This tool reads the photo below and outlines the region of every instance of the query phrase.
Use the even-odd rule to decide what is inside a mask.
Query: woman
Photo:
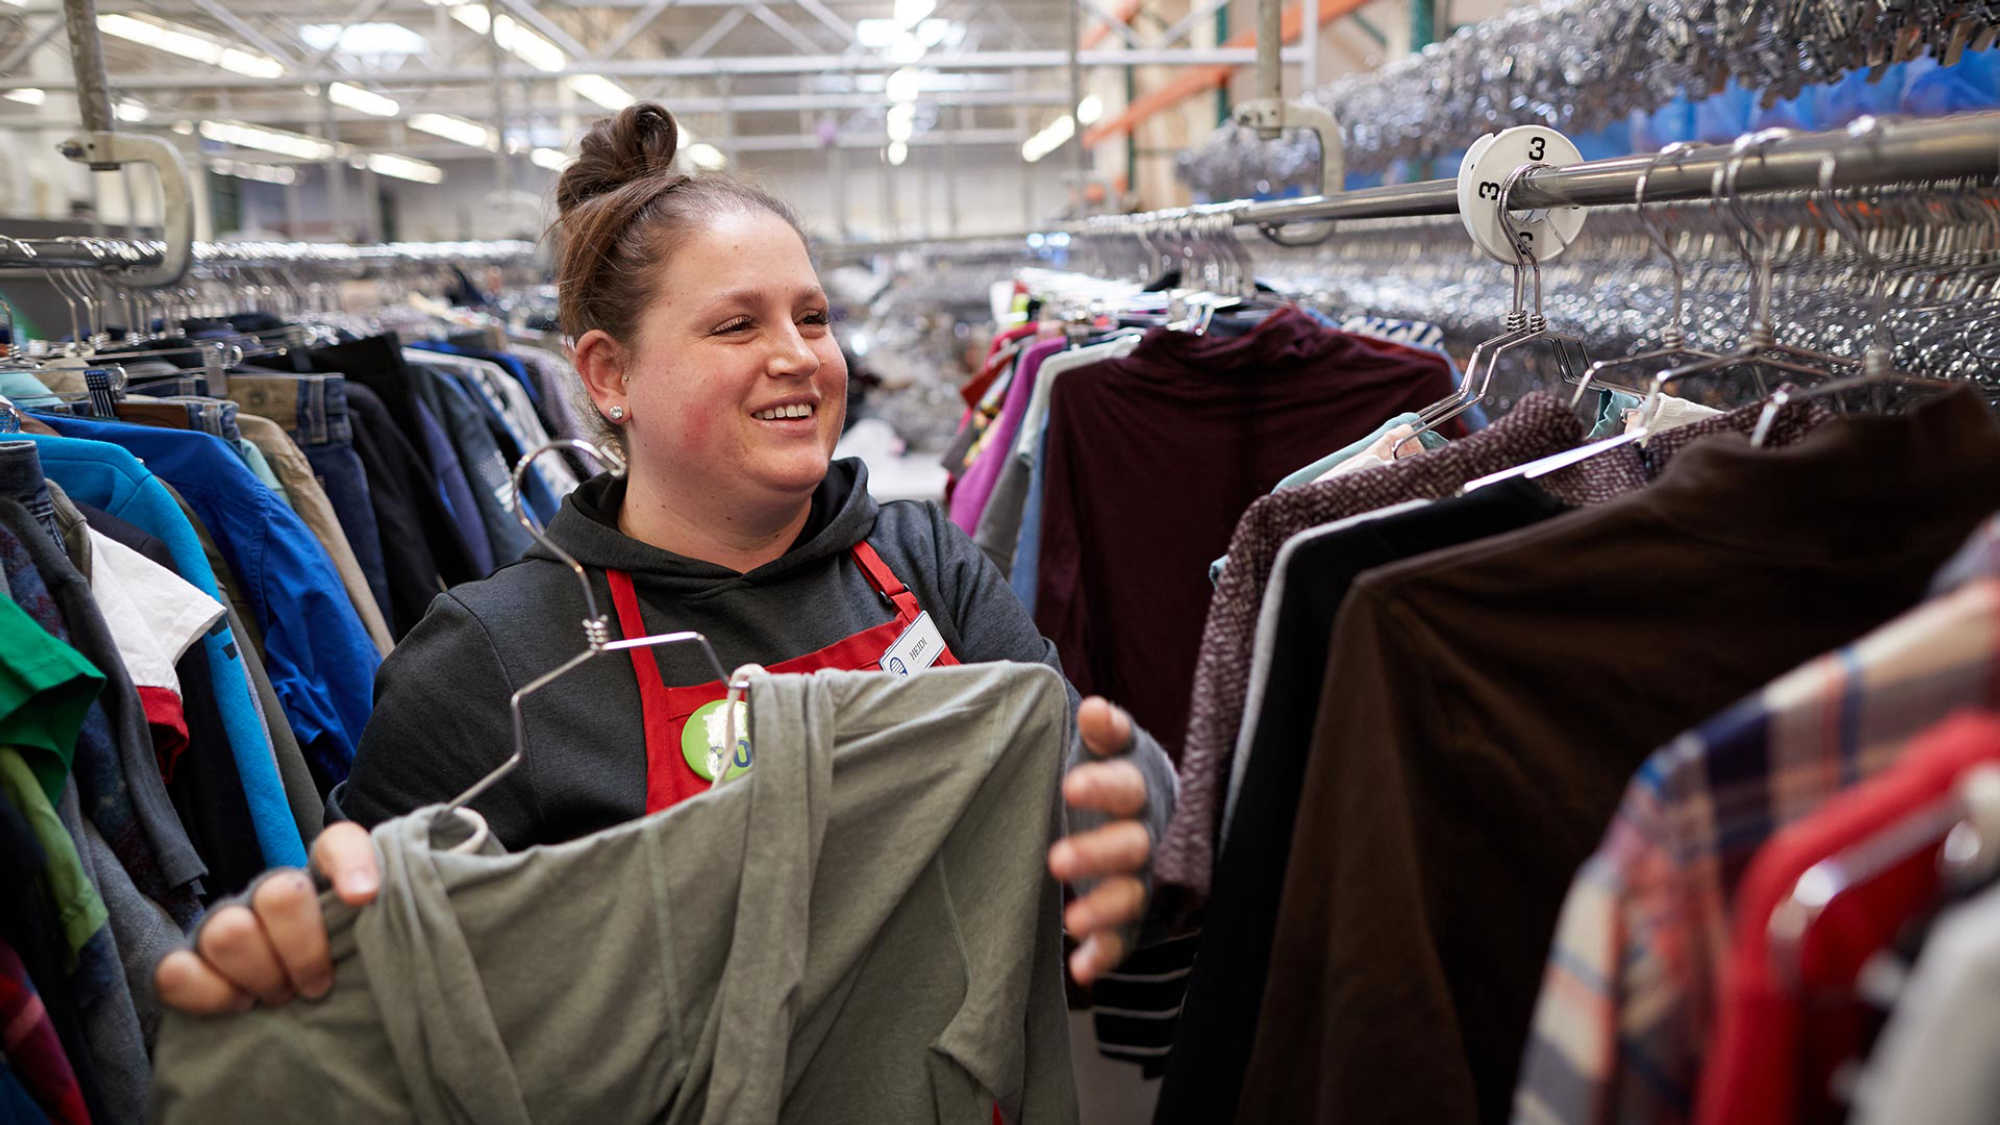
[[[934,506],[872,501],[859,463],[829,461],[842,425],[847,374],[803,235],[784,204],[740,183],[673,173],[677,128],[661,107],[641,103],[595,125],[558,185],[560,314],[585,390],[630,465],[626,477],[597,476],[566,501],[548,534],[583,564],[620,635],[699,629],[731,667],[751,660],[781,671],[983,661],[1058,662],[994,567]],[[582,649],[585,607],[571,570],[543,551],[439,597],[378,674],[376,709],[333,808],[355,822],[331,824],[314,845],[312,862],[350,904],[371,900],[379,880],[365,825],[458,795],[513,752],[508,695]],[[710,666],[679,646],[600,657],[528,700],[526,761],[474,803],[509,848],[570,839],[664,807],[706,788],[709,719],[724,693]],[[1087,983],[1122,959],[1145,904],[1149,848],[1171,809],[1172,769],[1157,745],[1108,702],[1092,698],[1077,713],[1083,744],[1102,761],[1073,766],[1063,782],[1072,824],[1099,823],[1054,844],[1048,864],[1056,878],[1090,887],[1067,908],[1064,925],[1080,940],[1071,971]],[[296,869],[259,881],[247,903],[216,910],[197,937],[197,949],[169,955],[155,974],[163,1001],[203,1014],[323,995],[332,983],[325,931],[311,879]]]

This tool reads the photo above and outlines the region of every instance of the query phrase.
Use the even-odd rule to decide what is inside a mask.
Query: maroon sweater
[[[1373,432],[1386,418],[1442,400],[1453,389],[1449,369],[1440,357],[1414,348],[1325,328],[1298,311],[1287,308],[1241,337],[1197,336],[1155,328],[1129,356],[1069,372],[1054,385],[1048,422],[1036,623],[1057,646],[1066,672],[1080,692],[1102,694],[1125,706],[1178,762],[1202,631],[1210,596],[1209,563],[1226,552],[1234,524],[1248,506],[1296,469]],[[1462,432],[1455,420],[1442,431],[1452,437]]]

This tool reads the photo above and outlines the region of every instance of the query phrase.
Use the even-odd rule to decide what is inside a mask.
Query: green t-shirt
[[[0,796],[16,806],[45,852],[47,874],[68,943],[72,968],[77,951],[109,920],[106,905],[86,874],[75,845],[52,802],[43,797],[40,785],[17,748],[0,744]]]
[[[59,799],[73,759],[77,736],[90,703],[97,697],[105,677],[78,652],[45,630],[10,598],[0,597],[0,744],[18,747],[51,805]]]

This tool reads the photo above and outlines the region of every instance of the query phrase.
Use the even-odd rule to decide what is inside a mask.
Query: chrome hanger
[[[1875,391],[1875,408],[1879,413],[1890,405],[1884,393],[1892,388],[1946,394],[1962,385],[1949,380],[1918,377],[1894,368],[1894,351],[1889,332],[1889,305],[1887,294],[1871,283],[1869,295],[1874,308],[1868,343],[1864,346],[1860,374],[1817,385],[1802,392],[1790,386],[1779,388],[1767,403],[1752,434],[1751,445],[1761,447],[1766,442],[1782,407],[1794,399],[1827,397],[1866,387]],[[1823,211],[1841,238],[1852,246],[1871,279],[1879,276],[1883,264],[1835,198],[1839,152],[1831,150],[1821,162],[1818,185],[1824,202]],[[1882,132],[1879,120],[1865,116],[1848,127],[1850,136],[1867,142],[1872,149]]]
[[[587,614],[582,622],[585,649],[513,692],[509,704],[514,742],[513,754],[445,806],[443,811],[472,828],[472,836],[449,850],[461,853],[477,852],[492,834],[484,816],[466,806],[517,767],[524,757],[526,741],[523,701],[599,655],[634,649],[682,644],[697,645],[726,687],[724,745],[710,748],[711,788],[721,785],[728,773],[729,756],[736,744],[736,714],[740,693],[748,693],[749,676],[763,674],[761,666],[746,663],[733,676],[725,669],[705,634],[688,630],[612,641],[608,617],[601,613],[587,574],[581,564],[552,540],[526,511],[522,497],[526,475],[537,456],[567,448],[590,454],[622,477],[627,470],[623,460],[600,446],[579,439],[563,437],[539,446],[519,459],[512,473],[514,516],[530,535],[572,571],[582,591]]]
[[[1791,135],[1790,129],[1768,129],[1738,139],[1729,158],[1718,167],[1711,184],[1712,196],[1724,202],[1738,225],[1736,242],[1750,268],[1750,319],[1743,344],[1733,350],[1660,373],[1644,407],[1649,418],[1655,414],[1667,386],[1691,376],[1739,367],[1776,369],[1807,377],[1832,378],[1842,371],[1860,366],[1856,359],[1790,345],[1777,340],[1771,317],[1775,246],[1757,227],[1744,205],[1737,188],[1741,170],[1753,154],[1761,158],[1768,146]]]
[[[1476,392],[1469,398],[1462,398],[1455,405],[1431,418],[1420,418],[1420,424],[1391,448],[1391,461],[1401,458],[1404,448],[1415,441],[1421,451],[1420,437],[1485,400],[1502,354],[1540,339],[1553,344],[1560,378],[1568,378],[1573,371],[1580,377],[1582,366],[1589,364],[1582,340],[1572,335],[1551,330],[1543,310],[1543,292],[1539,261],[1527,238],[1515,227],[1510,210],[1511,193],[1528,172],[1552,166],[1541,162],[1529,162],[1513,169],[1502,186],[1497,214],[1517,260],[1517,269],[1526,266],[1534,285],[1534,312],[1526,317],[1523,329],[1504,339],[1486,342],[1480,348],[1490,347]],[[1467,383],[1471,382],[1472,368],[1481,358],[1476,350],[1473,363],[1468,366]]]
[[[1635,214],[1652,244],[1671,270],[1673,301],[1669,319],[1658,334],[1660,347],[1628,356],[1598,361],[1585,371],[1570,399],[1571,408],[1575,408],[1594,383],[1641,398],[1649,393],[1642,389],[1612,384],[1601,378],[1604,372],[1635,366],[1655,367],[1663,360],[1715,358],[1716,353],[1688,346],[1685,330],[1685,271],[1682,262],[1645,207],[1648,183],[1662,161],[1672,159],[1677,168],[1697,146],[1690,142],[1672,142],[1652,157],[1637,178],[1635,186]]]

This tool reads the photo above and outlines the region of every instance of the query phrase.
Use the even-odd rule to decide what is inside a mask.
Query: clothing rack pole
[[[1861,138],[1845,130],[1794,134],[1772,142],[1744,159],[1736,190],[1746,193],[1815,188],[1827,155],[1838,152],[1841,187],[2000,174],[2000,110],[1933,119],[1889,122],[1873,134]],[[1052,225],[1041,229],[942,239],[819,245],[823,259],[849,259],[878,253],[963,245],[975,253],[1046,234],[1107,235],[1166,229],[1191,217],[1227,214],[1238,227],[1306,221],[1399,218],[1451,215],[1459,212],[1455,180],[1432,180],[1320,196],[1274,201],[1234,201]],[[1517,208],[1631,205],[1639,176],[1653,163],[1651,153],[1530,171],[1510,193]],[[1738,157],[1733,145],[1694,148],[1683,160],[1653,168],[1647,187],[1648,202],[1709,199],[1716,172]]]
[[[362,246],[305,242],[195,243],[195,264],[264,267],[366,264],[480,262],[505,263],[531,259],[535,244],[516,240],[488,242],[394,243]],[[63,237],[36,239],[0,239],[0,269],[40,270],[57,268],[118,271],[161,261],[161,242]]]

